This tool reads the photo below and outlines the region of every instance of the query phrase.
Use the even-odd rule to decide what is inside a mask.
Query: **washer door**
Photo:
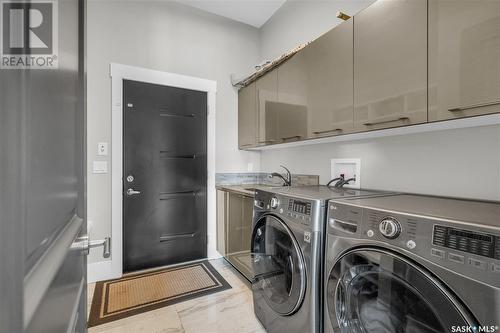
[[[373,249],[358,249],[349,252],[342,256],[336,263],[330,273],[327,284],[327,309],[335,331],[345,333],[363,332],[378,333],[434,333],[438,332],[449,333],[452,326],[475,326],[467,312],[453,296],[430,274],[423,269],[398,254],[383,250]]]
[[[274,311],[281,315],[289,315],[295,312],[300,306],[304,298],[306,282],[305,266],[301,251],[295,238],[290,230],[283,221],[276,217],[271,215],[265,215],[256,224],[253,231],[252,239],[253,267],[255,276],[252,287],[257,297],[261,296]]]

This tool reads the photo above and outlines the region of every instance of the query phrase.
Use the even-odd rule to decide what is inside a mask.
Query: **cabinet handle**
[[[493,102],[489,102],[478,104],[476,104],[458,107],[448,109],[448,111],[452,112],[456,112],[468,110],[478,108],[490,106],[500,105],[500,101],[491,101]]]
[[[258,143],[272,143],[278,141],[274,139],[270,139],[268,140],[258,141]]]
[[[383,124],[388,123],[402,121],[408,120],[411,118],[404,116],[403,116],[396,118],[392,119],[388,119],[379,121],[364,123],[362,124],[366,126],[371,126],[379,124]]]
[[[317,135],[320,134],[322,134],[334,132],[341,132],[344,130],[340,128],[335,128],[337,129],[332,129],[320,131],[314,131],[313,133]]]
[[[286,137],[282,137],[282,140],[287,141],[285,140],[295,139],[299,139],[303,136],[299,135],[295,135],[295,136]]]

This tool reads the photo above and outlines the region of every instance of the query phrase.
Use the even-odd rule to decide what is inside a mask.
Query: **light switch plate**
[[[106,142],[102,142],[98,143],[98,155],[101,156],[107,156],[108,154],[108,143]]]
[[[343,186],[346,188],[355,188],[359,189],[361,186],[361,172],[360,174],[361,166],[361,159],[357,158],[350,158],[348,159],[331,159],[331,179],[336,178],[343,174],[346,180],[351,178],[355,178],[357,180],[349,182],[350,183]]]
[[[108,172],[108,166],[107,161],[93,161],[93,173],[96,174],[104,174]]]

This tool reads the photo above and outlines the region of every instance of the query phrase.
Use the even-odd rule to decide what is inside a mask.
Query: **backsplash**
[[[216,185],[228,185],[251,184],[259,184],[280,185],[282,184],[282,180],[278,178],[269,178],[269,173],[216,173]],[[314,175],[292,174],[292,186],[309,185],[319,185],[319,175]]]

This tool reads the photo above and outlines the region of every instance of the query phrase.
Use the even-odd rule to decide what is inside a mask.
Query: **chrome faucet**
[[[292,178],[291,173],[289,169],[282,165],[280,165],[282,168],[286,170],[286,177],[276,172],[271,173],[269,176],[269,178],[277,177],[280,178],[283,182],[283,186],[291,186]]]

